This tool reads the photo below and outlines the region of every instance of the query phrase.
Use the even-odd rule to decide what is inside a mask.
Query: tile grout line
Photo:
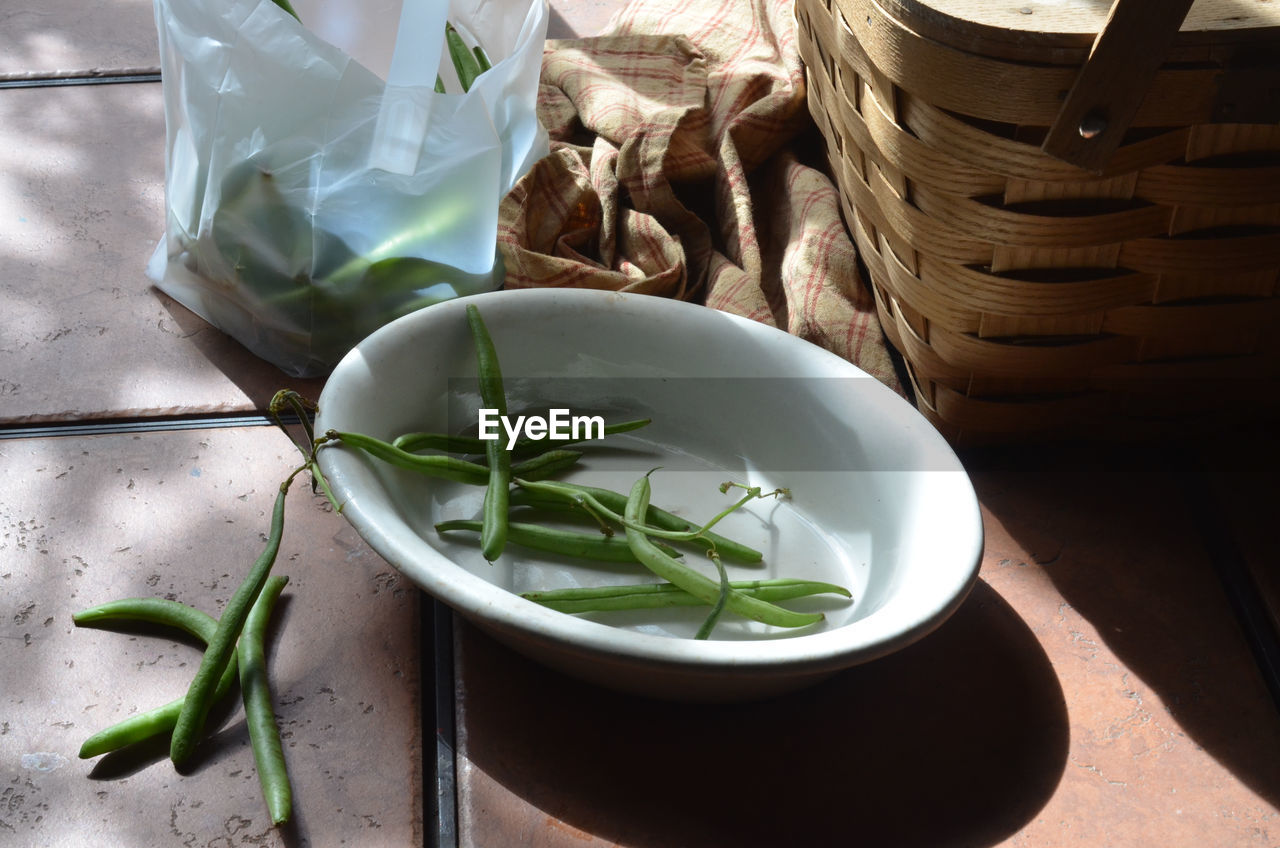
[[[0,423],[0,441],[15,439],[55,438],[164,432],[187,430],[269,426],[274,426],[275,422],[268,414],[258,413],[251,414],[235,413],[222,415],[202,415],[171,417],[112,419],[96,421],[79,420],[29,425]],[[290,425],[299,423],[295,414],[281,414],[282,423]]]
[[[105,71],[98,69],[41,71],[0,73],[0,89],[30,88],[89,85],[136,83],[154,83],[162,81],[160,67],[140,67]]]
[[[424,682],[431,681],[430,743],[424,745],[424,770],[430,774],[430,782],[424,781],[424,790],[431,792],[429,848],[458,848],[459,840],[457,821],[456,702],[454,617],[446,605],[428,595],[424,595],[424,612],[430,615],[432,640],[429,651],[424,645],[422,662],[430,667],[430,677],[424,676]],[[424,720],[427,709],[424,702]]]
[[[1220,500],[1211,492],[1208,472],[1200,470],[1190,474],[1191,479],[1184,485],[1184,499],[1199,518],[1197,522],[1205,549],[1239,627],[1276,709],[1280,712],[1280,637],[1264,605],[1258,588],[1250,572],[1225,515]]]

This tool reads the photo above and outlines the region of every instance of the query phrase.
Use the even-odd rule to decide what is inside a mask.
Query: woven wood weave
[[[1033,436],[1132,436],[1205,414],[1234,399],[1244,412],[1276,408],[1280,371],[1280,123],[1227,123],[1232,105],[1217,62],[1246,64],[1274,86],[1280,57],[1280,20],[1226,32],[1184,31],[1155,80],[1130,130],[1102,173],[1086,171],[1043,153],[1039,146],[1089,51],[1090,33],[1059,30],[1012,40],[986,24],[957,28],[937,13],[911,18],[908,0],[797,0],[797,21],[811,110],[826,141],[848,224],[866,263],[886,336],[905,358],[920,408],[953,443],[975,443]]]

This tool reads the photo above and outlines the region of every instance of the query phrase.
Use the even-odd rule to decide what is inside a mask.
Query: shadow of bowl
[[[1063,690],[1037,640],[1010,606],[981,581],[955,615],[930,636],[894,654],[851,669],[815,687],[777,699],[726,706],[686,705],[629,698],[530,665],[469,626],[459,630],[458,672],[465,675],[465,700],[458,720],[459,752],[466,756],[459,798],[459,823],[480,844],[503,844],[509,819],[495,813],[494,795],[513,794],[538,810],[581,831],[632,848],[683,846],[890,846],[894,848],[989,845],[1000,842],[1029,822],[1052,796],[1067,762],[1068,726]]]

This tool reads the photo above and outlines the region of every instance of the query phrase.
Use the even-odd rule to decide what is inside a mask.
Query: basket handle
[[[1122,140],[1175,39],[1194,0],[1115,0],[1105,23],[1094,42],[1090,53],[1063,104],[1041,147],[1045,153],[1099,174]]]

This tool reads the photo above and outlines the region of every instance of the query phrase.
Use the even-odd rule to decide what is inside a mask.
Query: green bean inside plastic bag
[[[504,273],[496,250],[497,210],[501,198],[547,149],[547,137],[536,116],[537,86],[548,15],[546,0],[389,0],[395,15],[361,0],[293,0],[302,23],[270,0],[154,0],[161,55],[166,121],[166,229],[146,271],[158,288],[293,377],[323,376],[362,338],[391,320],[440,300],[498,288]],[[471,45],[480,44],[492,65],[463,93],[444,41],[446,20]],[[338,43],[353,16],[379,16],[394,45],[385,40],[382,66],[363,44],[360,62]]]

